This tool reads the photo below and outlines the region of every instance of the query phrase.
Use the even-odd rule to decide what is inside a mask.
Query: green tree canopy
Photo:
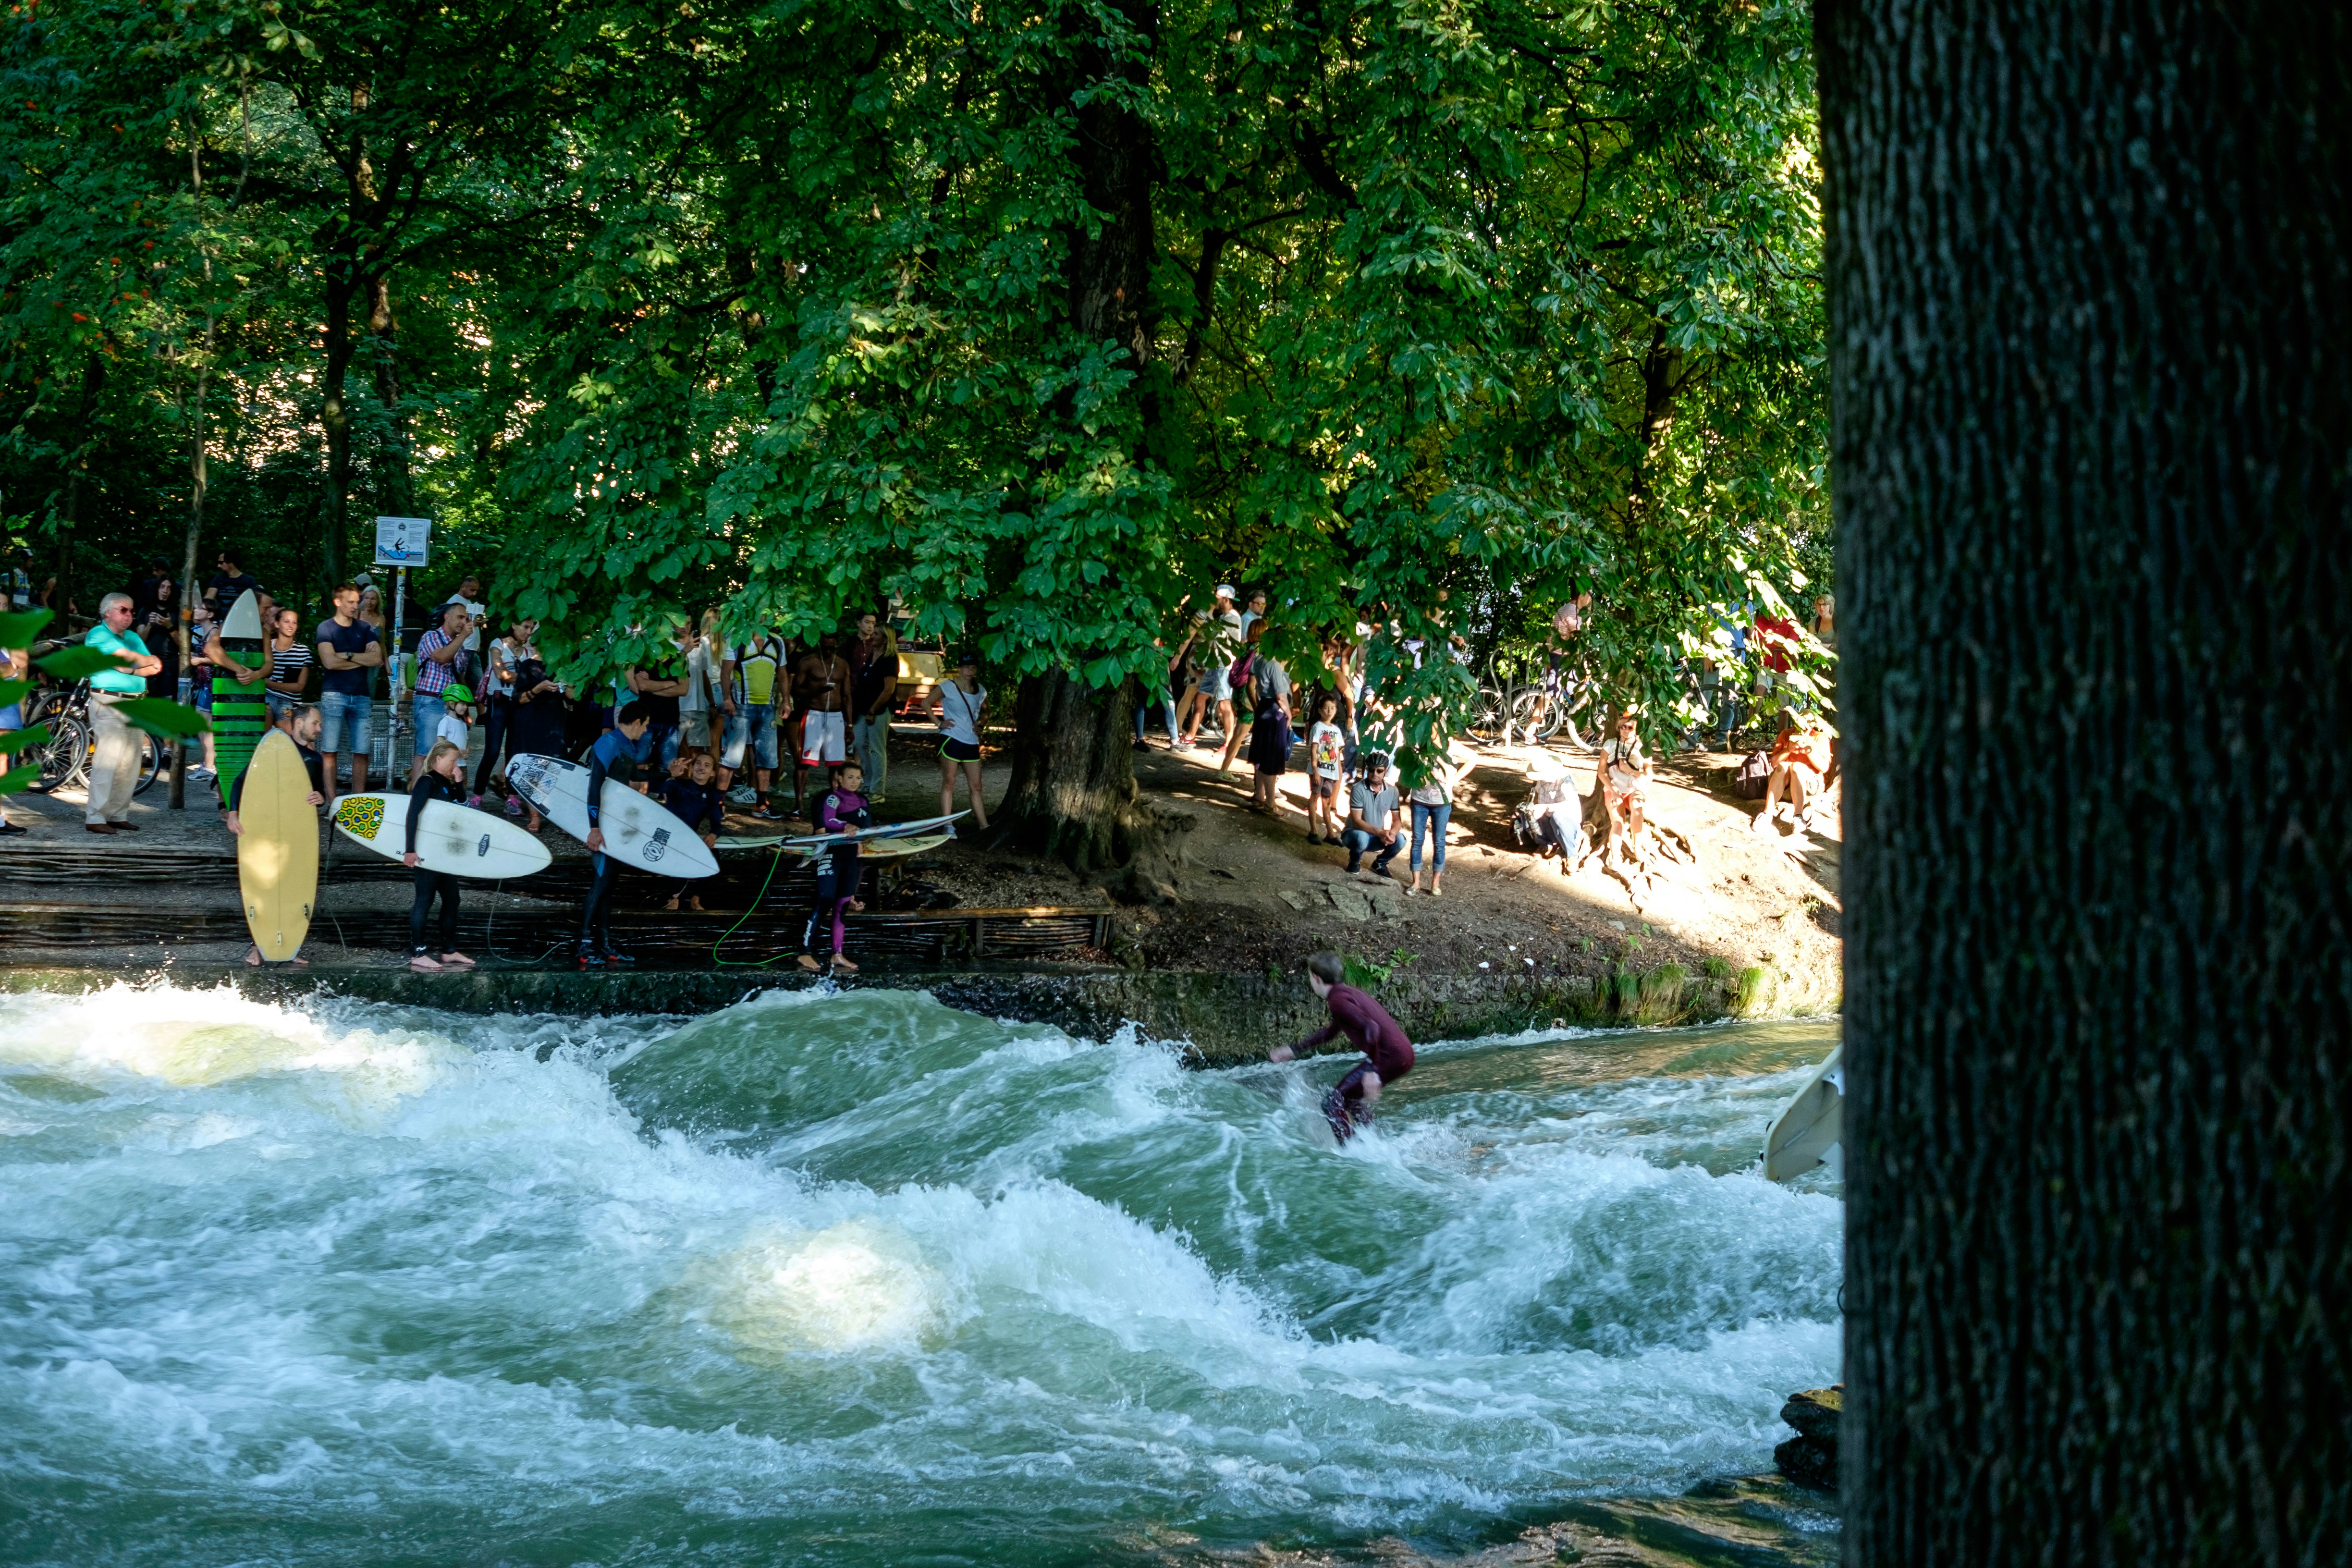
[[[1072,0],[1000,9],[969,0],[702,0],[682,7],[546,0],[454,9],[388,0],[215,10],[76,0],[9,22],[13,110],[1,193],[17,417],[5,482],[56,514],[76,354],[137,388],[176,374],[153,342],[113,340],[94,358],[24,286],[87,265],[81,182],[181,189],[190,142],[215,187],[247,181],[238,222],[274,272],[237,317],[220,355],[236,387],[230,447],[260,433],[215,503],[222,527],[291,544],[285,571],[331,574],[374,509],[436,511],[479,551],[501,603],[542,618],[577,676],[635,656],[711,605],[738,628],[776,623],[802,634],[901,597],[920,631],[978,647],[998,684],[1020,688],[1028,730],[1050,713],[1109,733],[1139,677],[1151,687],[1212,582],[1263,583],[1272,599],[1275,647],[1306,675],[1326,635],[1377,632],[1370,673],[1401,709],[1409,759],[1460,711],[1469,676],[1412,649],[1459,635],[1480,650],[1526,648],[1562,597],[1589,589],[1600,611],[1586,637],[1595,667],[1619,698],[1661,718],[1685,695],[1685,659],[1720,636],[1727,606],[1770,602],[1820,559],[1824,414],[1815,144],[1807,11],[1757,2]],[[1094,774],[1050,807],[1035,786],[1058,766],[1029,735],[1013,816],[1042,817],[1045,837],[1087,860],[1115,852],[1103,824],[1132,789],[1125,763],[1095,748]],[[114,136],[100,109],[12,84],[147,72],[168,109]],[[119,442],[109,489],[169,494]]]

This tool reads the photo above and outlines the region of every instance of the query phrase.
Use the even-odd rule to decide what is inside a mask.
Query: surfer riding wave
[[[1365,1057],[1325,1097],[1320,1107],[1337,1139],[1344,1144],[1370,1118],[1382,1089],[1411,1071],[1414,1061],[1413,1046],[1395,1020],[1375,1001],[1359,988],[1344,984],[1344,963],[1336,952],[1323,952],[1311,956],[1307,968],[1312,994],[1327,1004],[1330,1019],[1324,1028],[1296,1044],[1275,1047],[1268,1054],[1271,1062],[1288,1062],[1303,1052],[1310,1053],[1343,1034]]]

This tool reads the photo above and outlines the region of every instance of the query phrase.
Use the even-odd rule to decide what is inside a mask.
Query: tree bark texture
[[[329,593],[346,577],[344,549],[348,536],[347,508],[352,469],[351,417],[345,389],[353,351],[351,329],[351,308],[358,285],[345,265],[328,268],[324,282],[325,327],[320,421],[325,438],[327,471],[322,520],[322,575]]]
[[[396,318],[392,305],[390,279],[379,271],[365,280],[370,342],[373,357],[375,392],[384,424],[384,434],[377,458],[379,498],[384,515],[414,516],[414,496],[411,474],[409,434],[401,400],[397,355]]]
[[[997,813],[1015,846],[1028,852],[1059,858],[1084,875],[1125,863],[1132,853],[1133,805],[1137,795],[1132,748],[1133,685],[1092,690],[1069,674],[1051,673],[1023,679],[1016,697],[1013,779]]]
[[[2062,0],[2001,8],[1946,0],[1825,0],[1819,11],[1846,741],[1848,1211],[1844,1552],[1867,1568],[2058,1563],[2281,1564],[2341,1561],[2352,1525],[2352,1242],[2346,1164],[2352,1047],[2352,416],[2351,27],[2345,7],[2189,0]]]
[[[1091,691],[1073,675],[1059,672],[1024,679],[1015,701],[1014,780],[999,812],[1015,844],[1033,852],[1053,855],[1085,875],[1127,860],[1135,829],[1131,684]],[[1097,228],[1071,234],[1069,321],[1084,338],[1116,342],[1143,374],[1136,384],[1145,430],[1138,460],[1146,460],[1155,426],[1165,415],[1153,361],[1150,284],[1156,243],[1152,197],[1156,156],[1150,127],[1117,96],[1097,91],[1077,109],[1074,157],[1087,202],[1102,218]],[[1139,93],[1148,88],[1148,61],[1088,38],[1076,48],[1070,94],[1116,78]],[[1143,40],[1157,38],[1158,8],[1145,0],[1118,0],[1111,9]]]

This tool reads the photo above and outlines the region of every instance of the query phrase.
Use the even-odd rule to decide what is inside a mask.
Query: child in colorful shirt
[[[1337,802],[1345,762],[1346,735],[1337,723],[1338,700],[1335,695],[1326,694],[1318,700],[1315,718],[1307,732],[1310,757],[1307,841],[1311,844],[1339,842],[1340,824]]]

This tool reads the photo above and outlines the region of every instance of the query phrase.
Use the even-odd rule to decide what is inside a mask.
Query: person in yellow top
[[[100,602],[100,621],[86,636],[84,645],[115,656],[118,667],[91,675],[92,698],[90,710],[94,744],[85,816],[86,831],[104,835],[139,829],[126,818],[139,776],[142,736],[118,710],[118,703],[146,696],[146,678],[162,670],[162,661],[130,627],[135,611],[131,595],[110,592]]]
[[[779,756],[776,725],[777,675],[786,659],[782,639],[765,632],[730,649],[721,668],[721,686],[737,702],[737,710],[728,720],[722,741],[720,786],[723,793],[744,763],[748,750],[756,784],[757,816],[769,821],[780,818],[769,795]],[[748,804],[740,789],[732,795],[737,804]]]

